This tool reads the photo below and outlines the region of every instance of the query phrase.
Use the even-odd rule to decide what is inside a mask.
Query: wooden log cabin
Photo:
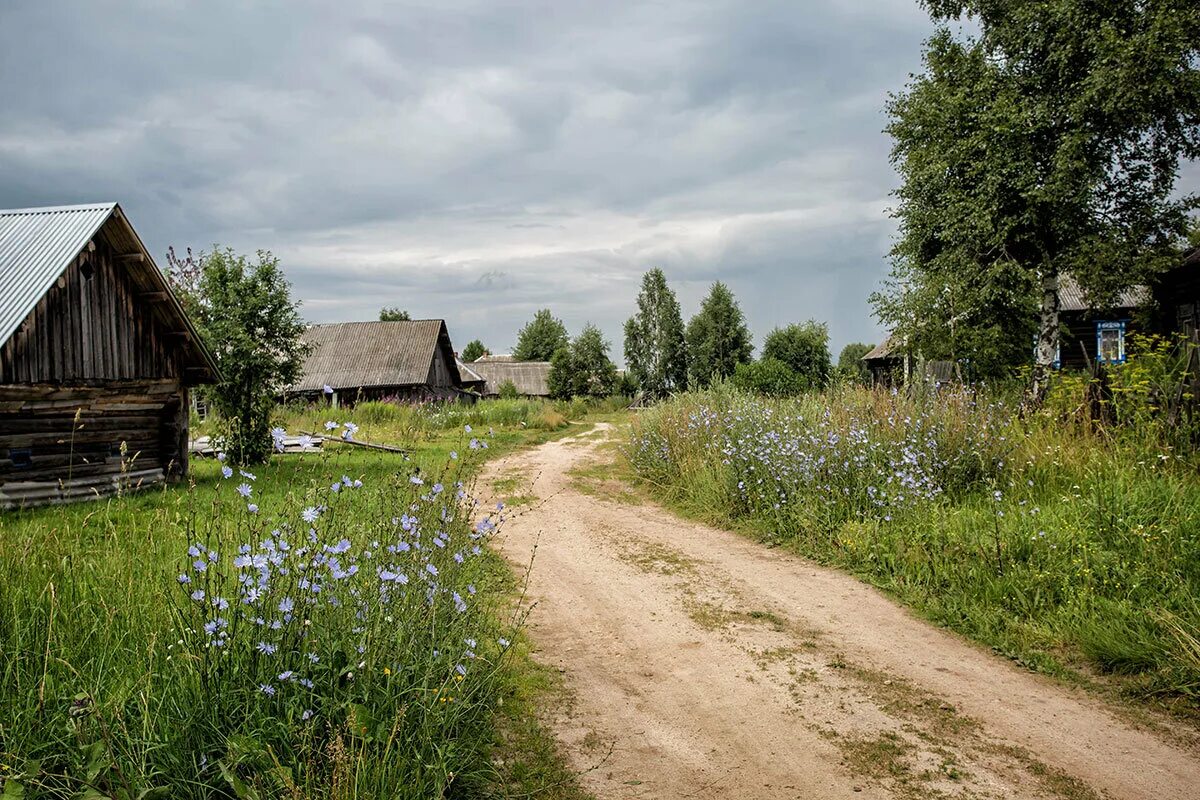
[[[189,388],[217,380],[216,364],[119,205],[112,203],[0,211],[0,508],[7,509],[81,500],[181,479],[187,474]]]

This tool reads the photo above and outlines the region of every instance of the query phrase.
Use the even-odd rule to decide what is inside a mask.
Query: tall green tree
[[[474,339],[467,344],[462,351],[461,357],[464,362],[473,362],[487,353],[486,346],[478,339]]]
[[[260,249],[254,261],[229,249],[216,249],[191,261],[195,273],[190,280],[178,269],[187,265],[175,259],[172,252],[169,256],[171,285],[181,293],[221,372],[221,382],[205,391],[220,417],[227,455],[237,464],[263,463],[272,450],[271,417],[277,398],[299,378],[307,348],[301,338],[305,329],[276,256]]]
[[[1124,287],[1143,281],[1169,263],[1173,243],[1184,229],[1186,210],[1196,206],[1195,196],[1177,197],[1174,192],[1180,158],[1200,158],[1200,5],[1192,0],[1099,3],[1092,0],[928,0],[923,4],[941,26],[925,45],[924,71],[888,104],[894,159],[902,178],[897,209],[901,234],[894,251],[893,280],[875,298],[877,316],[927,357],[965,357],[997,367],[1027,352],[1034,332],[1038,342],[1030,395],[1040,401],[1059,336],[1058,289],[1061,275],[1072,272],[1095,304],[1102,306]],[[954,34],[947,24],[966,19],[971,21]]]
[[[536,312],[535,317],[520,330],[513,356],[517,361],[549,361],[558,350],[569,345],[569,337],[565,326],[561,320],[554,317],[549,309],[543,309]]]
[[[686,332],[689,374],[689,386],[702,387],[710,385],[713,381],[732,376],[738,364],[751,361],[752,339],[741,310],[729,288],[721,282],[715,282],[702,302],[699,312],[689,321]]]
[[[409,312],[398,307],[385,307],[380,310],[379,317],[379,321],[408,321],[412,319]]]
[[[626,322],[624,330],[624,350],[627,367],[644,392],[651,397],[662,397],[673,391],[685,388],[688,374],[685,332],[678,300],[670,288],[661,269],[656,268],[645,273],[637,300],[638,312]]]
[[[617,370],[608,354],[611,346],[597,327],[589,323],[568,347],[562,348],[552,357],[548,385],[552,396],[559,399],[568,399],[572,397],[607,397],[615,392],[618,382]]]
[[[762,356],[763,361],[775,360],[790,368],[798,377],[806,389],[818,389],[827,385],[832,369],[831,358],[828,347],[828,330],[825,324],[810,320],[802,324],[794,324],[772,330],[764,340]]]
[[[839,355],[836,371],[838,378],[842,381],[849,383],[866,384],[869,380],[869,371],[861,359],[872,349],[874,345],[863,343],[851,343],[844,346]]]

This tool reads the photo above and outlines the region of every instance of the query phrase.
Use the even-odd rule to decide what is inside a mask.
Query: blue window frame
[[[1110,320],[1095,322],[1096,340],[1096,358],[1099,363],[1110,364],[1120,364],[1126,361],[1125,341],[1126,327],[1127,320]]]

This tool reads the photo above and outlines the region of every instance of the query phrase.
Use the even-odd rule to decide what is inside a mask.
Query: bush
[[[782,362],[798,375],[804,384],[804,388],[821,388],[827,385],[831,374],[831,359],[828,348],[828,332],[826,324],[811,321],[801,324],[794,324],[772,330],[764,340],[762,355],[764,361],[772,359]]]
[[[498,395],[500,399],[506,399],[510,400],[519,398],[520,394],[515,384],[512,380],[505,380],[500,386],[498,390]]]
[[[783,397],[799,394],[808,387],[807,383],[793,370],[781,361],[771,358],[764,358],[758,361],[738,364],[731,383],[741,390],[768,396]]]

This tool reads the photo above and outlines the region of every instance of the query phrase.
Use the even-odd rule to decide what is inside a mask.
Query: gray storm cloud
[[[168,246],[266,248],[280,256],[310,321],[371,319],[382,305],[400,305],[418,317],[445,317],[457,344],[479,336],[495,350],[511,347],[517,329],[538,307],[549,306],[574,330],[596,321],[620,352],[620,335],[644,269],[662,265],[689,315],[714,279],[732,285],[758,338],[774,326],[809,318],[828,320],[835,345],[879,338],[866,298],[884,274],[894,224],[886,212],[894,182],[882,105],[918,65],[920,43],[932,27],[915,3],[786,2],[540,3],[457,2],[436,4],[243,2],[46,3],[17,0],[0,8],[0,207],[119,200],[156,254]]]

